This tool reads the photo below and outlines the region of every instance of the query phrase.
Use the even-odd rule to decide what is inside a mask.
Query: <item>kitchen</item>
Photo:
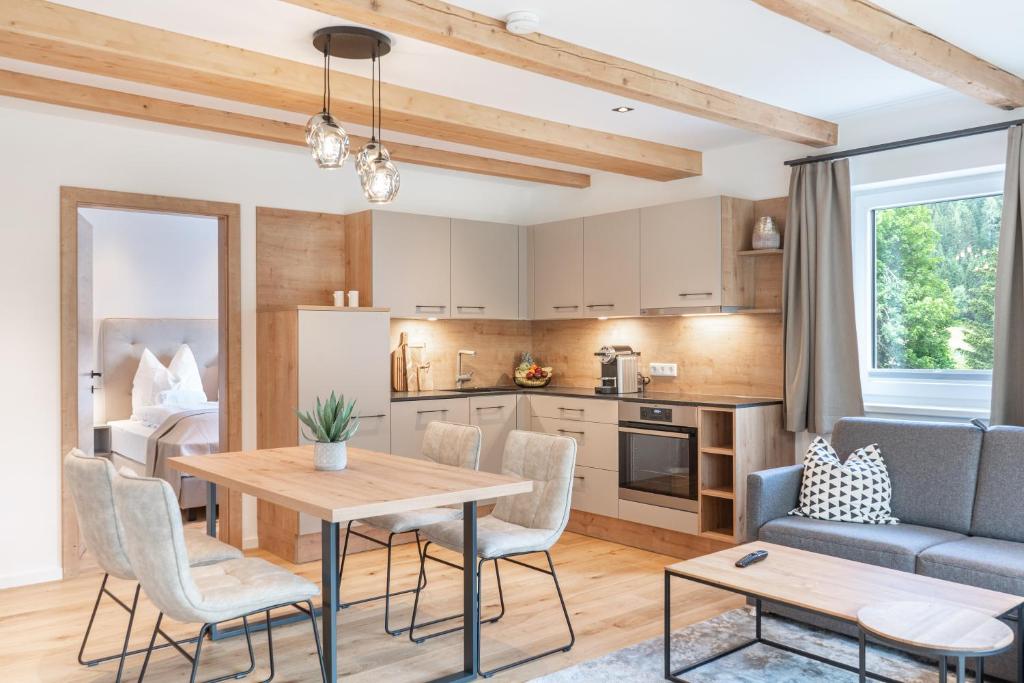
[[[295,424],[267,419],[339,387],[358,399],[362,426],[355,445],[417,458],[426,425],[435,420],[478,425],[484,432],[480,469],[497,471],[507,433],[514,428],[572,436],[580,444],[569,529],[646,549],[685,556],[743,539],[744,472],[794,461],[792,437],[782,430],[781,249],[752,250],[755,219],[767,215],[784,232],[785,198],[757,202],[725,197],[714,197],[535,226],[521,226],[377,211],[340,216],[259,208],[257,214],[257,273],[259,294],[258,372],[259,446],[296,442]],[[260,544],[295,562],[314,559],[320,542],[317,524],[260,502]],[[522,383],[547,386],[517,387],[515,374],[525,352],[551,375]],[[331,308],[333,291],[356,290],[363,309]],[[316,332],[315,317],[347,311],[354,322]],[[313,340],[326,337],[351,340],[341,358]],[[629,347],[602,359],[598,352],[613,346]],[[293,274],[287,283],[268,279],[286,270]],[[293,271],[302,262],[302,278]]]

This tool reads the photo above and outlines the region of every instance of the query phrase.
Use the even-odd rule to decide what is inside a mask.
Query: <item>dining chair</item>
[[[384,614],[384,631],[390,635],[397,636],[407,631],[409,627],[392,629],[390,625],[390,603],[392,597],[411,593],[423,587],[421,583],[425,578],[420,573],[416,587],[395,592],[391,592],[392,554],[394,537],[408,533],[414,533],[418,553],[422,551],[418,529],[424,526],[445,521],[462,519],[461,505],[455,505],[387,515],[359,520],[363,524],[388,532],[387,542],[353,529],[353,522],[348,522],[342,551],[339,575],[339,593],[350,536],[354,536],[387,548],[385,583],[385,590],[383,594],[341,603],[341,608],[383,599],[385,603]],[[421,449],[424,457],[434,462],[474,470],[478,469],[482,438],[480,427],[436,421],[427,424]]]
[[[140,588],[123,546],[123,532],[115,510],[112,486],[117,475],[114,467],[108,459],[89,455],[76,448],[67,453],[64,460],[64,477],[71,494],[85,546],[104,572],[78,655],[78,662],[85,666],[95,666],[103,662],[119,659],[116,681],[120,682],[126,657],[144,652],[144,648],[129,652],[128,647],[139,598]],[[120,653],[85,660],[84,654],[99,607],[105,595],[128,613],[130,617]],[[183,532],[188,562],[194,566],[202,566],[242,557],[242,552],[197,530],[187,529]],[[107,586],[110,577],[137,582],[131,607],[114,594]]]
[[[264,683],[273,679],[275,672],[271,610],[292,605],[309,616],[316,645],[322,680],[327,681],[312,599],[320,591],[314,583],[259,558],[239,558],[201,567],[190,567],[178,504],[169,483],[161,479],[140,477],[124,469],[113,482],[114,505],[123,528],[125,550],[132,568],[148,597],[160,609],[138,680],[143,681],[158,634],[168,638],[159,628],[165,615],[180,622],[201,624],[193,656],[180,647],[174,648],[191,663],[190,683],[196,683],[204,639],[214,625],[242,618],[249,657],[249,669],[213,679],[207,683],[246,676],[256,668],[248,617],[265,613],[269,656],[270,674]]]
[[[568,652],[575,644],[575,635],[549,550],[558,540],[568,523],[577,447],[576,440],[567,437],[515,430],[508,435],[502,458],[502,473],[533,480],[532,492],[499,498],[491,514],[478,519],[478,560],[476,569],[478,602],[477,613],[478,624],[495,622],[505,614],[505,607],[498,564],[501,560],[545,574],[552,578],[569,634],[569,643],[487,671],[481,670],[480,661],[474,663],[482,676],[487,677],[559,652]],[[421,584],[426,584],[426,563],[428,559],[461,570],[459,564],[428,554],[432,543],[459,553],[463,547],[463,525],[461,521],[446,521],[421,528],[426,543],[421,554],[420,568]],[[487,561],[494,563],[501,613],[484,621],[481,616],[482,569]],[[417,637],[414,630],[456,618],[462,614],[439,618],[420,624],[415,623],[423,589],[417,589],[408,637],[418,644],[431,638],[462,630],[461,626]],[[547,563],[547,569],[522,561],[517,557],[543,552]]]

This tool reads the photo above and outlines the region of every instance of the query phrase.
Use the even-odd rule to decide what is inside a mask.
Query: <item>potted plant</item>
[[[325,402],[318,397],[314,410],[306,413],[295,411],[304,426],[310,430],[303,429],[303,436],[314,443],[314,463],[317,470],[333,471],[345,469],[347,465],[347,441],[356,434],[359,424],[359,417],[353,415],[355,400],[345,404],[343,394],[339,400],[334,391]]]

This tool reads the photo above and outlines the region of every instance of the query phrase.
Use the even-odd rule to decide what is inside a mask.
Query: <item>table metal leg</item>
[[[477,591],[476,563],[477,551],[477,501],[470,501],[463,504],[464,521],[463,576],[464,619],[463,646],[464,674],[475,678],[480,669],[480,645],[479,641],[480,619]]]
[[[983,683],[984,679],[984,657],[979,657],[975,659],[976,665],[975,679],[976,683]]]
[[[956,679],[957,683],[965,683],[966,675],[966,658],[962,656],[957,657],[957,668]]]
[[[671,576],[668,571],[664,571],[664,638],[664,675],[666,679],[669,679],[672,673],[671,662]]]
[[[1016,614],[1017,638],[1017,675],[1016,680],[1019,682],[1024,682],[1024,604],[1017,607]]]
[[[208,481],[207,486],[206,522],[207,532],[208,536],[216,537],[217,533],[217,484]]]
[[[328,681],[336,681],[338,677],[337,632],[337,616],[339,608],[338,585],[338,541],[340,530],[340,523],[322,520],[322,634],[324,669]]]
[[[948,661],[947,656],[944,655],[939,657],[939,683],[946,683],[947,679],[948,667]]]
[[[858,669],[859,683],[865,683],[867,679],[866,654],[866,634],[862,629],[858,629],[859,652]]]

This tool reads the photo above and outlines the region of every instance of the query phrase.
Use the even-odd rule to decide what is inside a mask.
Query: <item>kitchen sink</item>
[[[462,393],[490,393],[515,391],[517,387],[511,386],[495,386],[493,387],[464,387],[451,389],[451,391]]]

